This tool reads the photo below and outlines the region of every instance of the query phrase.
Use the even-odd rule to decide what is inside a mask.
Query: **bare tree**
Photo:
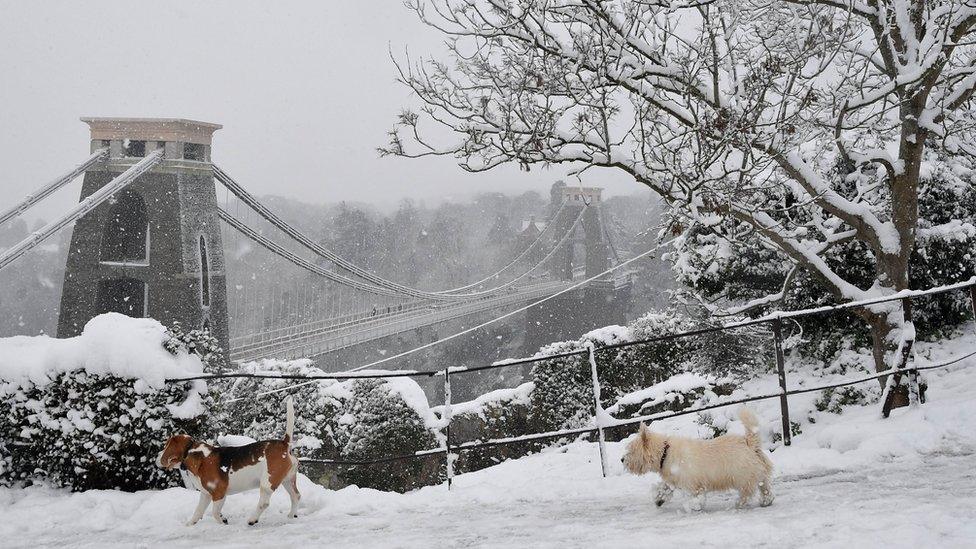
[[[976,19],[976,0],[417,0],[407,3],[425,23],[448,35],[449,60],[395,60],[401,79],[425,103],[421,113],[403,112],[382,153],[410,157],[453,155],[467,171],[483,171],[511,161],[524,167],[568,163],[580,172],[597,166],[621,170],[661,195],[683,222],[680,229],[716,227],[731,220],[735,229],[721,234],[734,247],[738,230],[759,236],[763,244],[814,275],[840,301],[855,300],[908,289],[908,261],[915,244],[920,167],[931,155],[960,156],[970,153],[973,119],[970,99],[976,84],[976,66],[970,41]],[[872,307],[859,312],[873,329],[876,367],[883,370],[902,338],[913,333],[898,304]],[[875,257],[877,275],[871,288],[859,288],[836,273],[823,258],[833,246],[855,239],[866,242]],[[746,305],[769,304],[782,297],[781,291]]]

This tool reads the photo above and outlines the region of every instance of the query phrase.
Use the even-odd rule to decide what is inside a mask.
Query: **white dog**
[[[704,499],[707,492],[735,489],[739,495],[737,507],[745,506],[758,488],[760,495],[760,505],[765,507],[773,502],[771,483],[772,464],[761,447],[757,419],[748,408],[742,407],[739,412],[739,418],[746,427],[747,435],[724,435],[711,440],[702,440],[664,435],[652,432],[642,423],[637,435],[628,445],[622,462],[631,473],[641,475],[650,471],[659,472],[661,479],[655,498],[656,505],[660,506],[670,499],[675,489],[683,490],[696,496],[695,510],[700,510],[704,505]]]

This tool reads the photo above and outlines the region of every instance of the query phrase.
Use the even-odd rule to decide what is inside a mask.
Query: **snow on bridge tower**
[[[164,152],[163,161],[75,223],[66,265],[58,325],[58,337],[76,336],[93,316],[107,312],[117,312],[136,317],[152,317],[169,326],[178,321],[187,330],[208,327],[225,351],[229,351],[227,303],[223,253],[214,180],[210,161],[212,135],[221,125],[181,119],[121,118],[82,118],[90,126],[92,150],[109,147],[109,160],[86,170],[80,199],[87,197],[147,155],[161,148]]]

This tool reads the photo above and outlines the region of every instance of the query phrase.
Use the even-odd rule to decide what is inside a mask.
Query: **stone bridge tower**
[[[75,223],[64,277],[57,337],[76,336],[93,316],[114,311],[135,317],[151,317],[168,326],[178,321],[186,330],[208,327],[227,353],[229,344],[224,261],[214,181],[210,161],[212,135],[221,125],[180,119],[112,118],[82,118],[90,126],[92,150],[109,147],[109,159],[86,171],[80,199],[87,197],[154,150],[163,149],[164,159],[113,197]]]
[[[526,338],[523,349],[525,353],[535,352],[540,346],[550,342],[577,338],[587,331],[602,326],[624,323],[630,308],[631,296],[629,278],[614,277],[612,273],[594,280],[582,288],[559,296],[541,305],[528,310],[526,318]],[[554,254],[548,269],[561,280],[588,279],[599,275],[611,266],[611,249],[607,230],[604,225],[601,200],[602,188],[569,186],[559,181],[551,187],[549,211],[551,216],[565,203],[565,213],[549,221],[557,224],[553,229],[553,235],[564,235],[580,214],[583,216],[576,232],[562,248]]]
[[[552,267],[555,271],[557,277],[563,280],[572,280],[574,271],[577,266],[584,267],[585,278],[596,276],[610,267],[610,250],[601,213],[601,199],[602,189],[597,187],[578,187],[560,186],[556,183],[553,188],[552,197],[554,204],[550,207],[557,210],[560,203],[565,202],[567,212],[557,220],[552,220],[562,226],[554,227],[554,234],[558,235],[565,234],[581,212],[583,216],[576,237],[582,231],[582,243],[579,238],[571,237],[570,242],[554,255]],[[579,255],[583,255],[583,263],[579,266]]]

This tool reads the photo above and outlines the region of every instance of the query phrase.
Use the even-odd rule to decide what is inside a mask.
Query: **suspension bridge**
[[[625,273],[601,276],[620,259],[602,217],[599,188],[555,187],[545,226],[505,264],[475,281],[454,288],[422,289],[383,276],[338,254],[287,221],[211,160],[212,135],[220,125],[181,119],[115,118],[82,118],[91,128],[91,155],[73,169],[0,212],[0,225],[24,214],[43,200],[84,174],[80,202],[54,220],[0,253],[0,271],[14,264],[44,242],[72,226],[58,321],[58,337],[76,336],[91,318],[106,311],[154,318],[168,326],[178,322],[184,329],[208,329],[235,362],[270,358],[317,357],[475,315],[496,314],[563,292],[580,279],[593,279],[577,294],[569,295],[559,316],[551,305],[528,310],[525,328],[542,341],[583,327],[618,322],[621,300],[629,299],[629,276]],[[589,322],[580,324],[580,308],[586,308]]]

